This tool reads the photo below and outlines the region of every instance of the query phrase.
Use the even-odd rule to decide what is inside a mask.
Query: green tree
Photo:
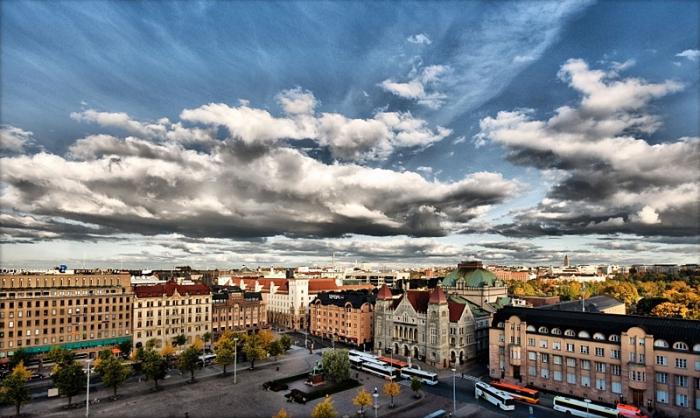
[[[155,349],[158,343],[158,339],[154,338],[150,338],[152,339],[147,340],[145,345],[146,349],[147,350],[151,350]]]
[[[125,365],[121,359],[111,355],[109,357],[99,360],[94,370],[100,375],[105,386],[113,389],[113,398],[117,398],[117,390],[126,380],[130,374],[130,370],[129,366]]]
[[[174,337],[172,342],[173,346],[183,346],[187,343],[187,339],[185,335],[183,334],[182,334],[175,337]]]
[[[270,345],[269,350],[269,354],[272,356],[278,356],[284,353],[284,349],[282,344],[280,340],[274,340]]]
[[[422,387],[422,381],[416,377],[414,375],[411,380],[411,386],[410,384],[411,390],[415,393],[415,397],[418,398],[420,394],[418,394]]]
[[[31,356],[24,348],[20,348],[15,350],[9,360],[8,365],[9,369],[13,369],[21,363],[24,364],[28,364],[29,360],[30,360]]]
[[[364,407],[372,405],[372,397],[370,393],[363,388],[361,388],[358,392],[356,396],[353,400],[353,404],[360,407],[360,413],[364,416]]]
[[[106,349],[102,350],[98,353],[98,355],[97,360],[100,361],[114,356],[113,355],[111,351],[112,350]]]
[[[383,387],[383,391],[385,395],[390,396],[391,400],[390,408],[394,408],[394,397],[399,395],[400,393],[400,387],[398,383],[391,381],[392,382],[387,382]]]
[[[285,352],[289,350],[291,348],[292,342],[291,338],[288,335],[284,334],[280,339],[280,341],[283,347]]]
[[[327,395],[325,399],[321,402],[315,406],[311,414],[311,418],[336,418],[338,415],[337,411],[336,411],[332,401],[332,398]]]
[[[159,390],[158,381],[164,378],[167,373],[167,360],[154,350],[146,350],[144,353],[144,358],[142,367],[144,375],[146,376],[146,380],[152,379],[154,382],[154,390]]]
[[[212,340],[212,336],[211,332],[205,332],[202,336],[202,338],[205,344],[205,347],[209,346],[208,345]]]
[[[56,368],[52,376],[53,384],[57,387],[60,394],[68,398],[68,406],[70,406],[72,402],[72,397],[81,393],[86,388],[86,375],[81,365],[77,362],[71,359],[72,360],[66,360],[62,363],[56,363]]]
[[[49,352],[47,356],[50,361],[54,363],[54,367],[62,365],[66,365],[71,363],[74,361],[74,357],[72,353],[68,350],[60,347],[53,347]]]
[[[216,355],[215,362],[223,366],[223,375],[225,376],[227,373],[226,369],[228,365],[232,364],[235,359],[235,355],[237,352],[235,345],[236,344],[233,339],[232,334],[228,333],[224,333],[215,344],[215,351]]]
[[[180,354],[178,361],[178,368],[183,372],[190,372],[190,383],[195,383],[195,372],[198,368],[198,364],[199,360],[200,352],[198,348],[194,346],[190,346]]]
[[[260,360],[266,358],[268,353],[263,341],[261,339],[259,334],[255,334],[248,337],[245,342],[243,346],[243,352],[250,363],[251,361],[251,370],[255,369],[254,368],[255,360]]]
[[[326,377],[328,377],[335,382],[341,382],[350,378],[350,364],[347,350],[340,350],[329,350],[323,353],[321,363]]]
[[[0,386],[0,398],[4,402],[14,405],[16,409],[16,416],[19,417],[22,405],[28,403],[31,399],[31,394],[26,384],[32,373],[27,370],[22,361],[20,361],[13,369],[10,375],[3,380]]]
[[[118,347],[121,352],[121,354],[127,357],[129,356],[132,350],[132,342],[130,341],[122,341],[118,346]]]

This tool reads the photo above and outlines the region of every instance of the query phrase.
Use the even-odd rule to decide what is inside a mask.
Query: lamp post
[[[86,398],[86,411],[85,416],[89,418],[89,407],[90,387],[90,377],[91,369],[90,367],[91,359],[88,358],[87,363],[87,377]]]
[[[378,396],[379,398],[378,388],[376,387],[375,386],[373,394],[374,402],[375,418],[377,418],[378,414]]]
[[[588,418],[589,414],[589,405],[591,402],[591,400],[589,399],[584,399],[584,401],[586,404],[586,415]]]
[[[453,373],[453,416],[457,415],[456,414],[456,370],[457,369],[453,368],[451,370]]]
[[[238,383],[237,382],[237,343],[239,339],[236,336],[234,339],[234,384]]]

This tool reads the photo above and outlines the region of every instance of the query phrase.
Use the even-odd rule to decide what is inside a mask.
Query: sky
[[[3,268],[93,267],[164,268],[186,264],[200,268],[369,262],[381,267],[412,265],[452,265],[467,258],[508,265],[560,265],[566,253],[574,264],[700,263],[700,3],[691,1],[537,2],[352,2],[8,1],[0,3],[0,262]]]

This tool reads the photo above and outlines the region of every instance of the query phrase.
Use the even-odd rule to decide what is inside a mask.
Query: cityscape
[[[597,417],[700,418],[700,1],[509,1],[401,2],[16,0],[0,2],[0,417],[265,417],[280,418]]]

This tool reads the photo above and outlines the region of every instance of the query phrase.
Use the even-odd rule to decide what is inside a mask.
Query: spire
[[[377,299],[380,300],[391,300],[392,298],[392,294],[389,288],[385,283],[380,289],[377,295]]]
[[[436,286],[434,290],[431,292],[429,302],[431,304],[446,304],[447,302],[447,297],[444,291],[440,286]]]

